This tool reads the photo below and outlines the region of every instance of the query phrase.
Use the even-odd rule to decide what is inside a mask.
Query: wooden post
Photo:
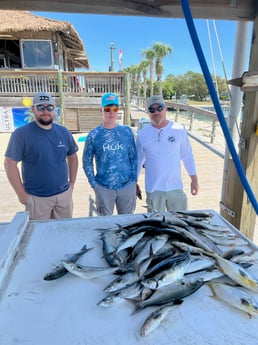
[[[218,121],[214,120],[213,119],[212,125],[212,129],[211,138],[210,141],[212,145],[214,142],[215,137],[216,133],[216,122]]]
[[[194,112],[192,111],[190,116],[189,131],[192,131],[194,118]]]
[[[227,179],[225,185],[225,196],[221,203],[221,215],[252,240],[254,235],[254,231],[256,219],[256,213],[252,205],[248,199],[231,158],[229,158],[228,165]],[[244,97],[243,117],[241,131],[241,142],[245,144],[240,147],[239,156],[248,181],[257,199],[258,193],[258,146],[257,148],[258,137],[255,133],[256,125],[258,121],[258,92],[245,92]],[[258,72],[258,17],[256,12],[253,30],[253,34],[251,48],[251,52],[249,66],[249,72]]]
[[[179,108],[176,108],[176,110],[175,121],[178,122],[179,112]]]
[[[64,101],[63,84],[63,75],[61,70],[59,70],[58,73],[58,88],[60,103],[60,121],[62,125],[65,125],[64,112]]]

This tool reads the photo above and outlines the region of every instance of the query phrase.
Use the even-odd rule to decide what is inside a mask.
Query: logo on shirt
[[[168,138],[168,142],[173,143],[177,140],[176,139],[174,136],[169,136]]]
[[[62,142],[63,141],[59,141],[59,142],[57,146],[58,148],[62,147],[66,147],[65,146]]]
[[[113,151],[124,150],[124,148],[123,144],[115,143],[117,144],[111,144],[103,145],[103,149],[104,153],[106,151]]]

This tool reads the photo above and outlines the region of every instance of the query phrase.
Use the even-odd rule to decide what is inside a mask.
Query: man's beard
[[[52,125],[53,119],[52,118],[46,121],[44,119],[40,118],[39,117],[38,121],[41,125],[46,126],[50,125],[51,123]]]

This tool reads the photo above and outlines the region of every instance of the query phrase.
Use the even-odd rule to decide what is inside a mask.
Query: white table
[[[211,292],[208,286],[204,286],[194,294],[186,298],[180,306],[176,306],[164,323],[152,333],[146,337],[140,336],[140,329],[145,319],[154,308],[147,308],[135,315],[131,315],[134,307],[128,302],[105,308],[96,305],[106,295],[102,290],[114,277],[110,275],[97,280],[84,280],[69,273],[59,279],[52,281],[44,281],[43,276],[53,268],[53,264],[57,264],[66,254],[78,251],[85,243],[94,249],[85,254],[79,261],[83,265],[102,266],[106,264],[102,257],[102,249],[96,228],[113,226],[118,223],[126,224],[143,219],[143,215],[114,216],[70,219],[59,221],[28,221],[26,212],[20,212],[13,220],[14,224],[10,223],[6,227],[0,226],[0,240],[5,249],[5,253],[0,251],[0,265],[2,273],[0,284],[0,345],[73,345],[77,344],[98,345],[131,345],[135,344],[162,345],[232,345],[258,345],[258,318],[250,318],[244,313],[210,297]],[[224,220],[214,212],[214,223],[225,224]],[[258,277],[258,266],[252,268]],[[7,227],[9,232],[13,231],[11,239],[7,232]],[[258,299],[258,294],[253,295]]]

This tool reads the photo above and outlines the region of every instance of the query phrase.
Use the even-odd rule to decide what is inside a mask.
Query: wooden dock
[[[221,196],[224,160],[221,156],[215,152],[191,137],[192,148],[195,156],[199,180],[200,186],[200,193],[197,197],[190,194],[190,179],[182,167],[185,190],[189,199],[189,209],[197,210],[212,209],[219,213],[220,209],[219,205]],[[91,198],[94,198],[94,194],[87,181],[82,166],[82,155],[84,143],[78,139],[86,135],[81,133],[74,135],[79,147],[79,167],[77,180],[74,191],[74,217],[88,217],[91,213]],[[1,187],[0,192],[0,222],[10,222],[16,213],[25,210],[19,202],[7,179],[3,166],[3,156],[0,157],[0,183]],[[144,168],[142,170],[139,183],[143,193],[143,201],[137,200],[137,205],[135,213],[146,213],[146,208],[144,186]],[[255,233],[253,241],[258,245],[258,221],[256,221]],[[8,139],[8,135],[1,133],[0,137],[6,136],[5,144],[1,146],[6,146]],[[5,152],[5,147],[1,147],[1,155]],[[97,215],[93,212],[93,216]]]

